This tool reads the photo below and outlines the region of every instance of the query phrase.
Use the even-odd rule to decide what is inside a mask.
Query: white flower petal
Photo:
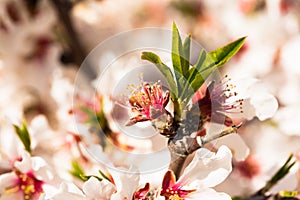
[[[231,197],[228,195],[224,193],[216,192],[215,190],[208,188],[207,189],[196,191],[196,192],[191,194],[189,197],[185,198],[187,200],[198,200],[202,199],[213,200],[211,199],[218,200],[231,200]]]
[[[255,91],[256,93],[257,91],[257,90],[256,86],[259,85],[259,80],[254,78],[243,78],[245,79],[240,79],[232,80],[234,84],[234,85],[238,86],[235,88],[238,95],[240,97],[245,98],[249,97],[249,92]]]
[[[296,104],[292,104],[286,107],[280,108],[276,114],[273,119],[277,122],[278,125],[280,130],[284,133],[288,135],[291,135],[300,136],[300,127],[298,123],[300,118],[300,111],[299,113],[300,108],[300,104],[298,103]],[[290,117],[293,116],[292,118]]]
[[[242,138],[237,134],[231,134],[229,135],[228,135],[218,139],[217,141],[214,145],[214,147],[218,148],[222,145],[226,145],[227,146],[232,150],[234,158],[238,161],[243,161],[249,155],[250,151],[248,147]]]
[[[50,199],[48,198],[45,200],[86,200],[86,198],[77,194],[71,193],[59,193],[57,194],[51,198]]]
[[[256,115],[256,109],[253,105],[253,104],[250,103],[252,99],[246,98],[248,99],[244,99],[243,103],[242,107],[243,105],[243,112],[238,114],[242,115],[241,116],[241,118],[243,118],[249,120],[253,119]]]
[[[19,192],[15,192],[17,193],[13,193],[1,196],[1,200],[14,200],[23,199],[24,198],[23,193]]]
[[[127,169],[128,172],[123,171],[126,169],[121,169],[120,167],[120,171],[110,170],[110,172],[113,178],[116,185],[117,191],[117,193],[116,193],[111,196],[111,200],[130,199],[132,199],[133,194],[136,190],[139,184],[139,174],[136,170],[136,169],[129,170]]]
[[[228,113],[224,113],[227,114],[230,118],[243,119],[250,120],[254,118],[256,115],[256,110],[254,106],[250,103],[251,99],[247,98],[246,97],[243,101],[242,110],[243,111],[242,113],[238,106],[238,108],[234,109],[234,112]]]
[[[273,117],[276,112],[278,108],[278,103],[276,99],[273,95],[269,94],[261,94],[258,96],[253,96],[250,101],[251,103],[255,108],[256,116],[262,121],[267,119]]]
[[[266,120],[274,115],[278,108],[278,104],[276,98],[268,92],[268,87],[258,80],[256,79],[247,78],[245,79],[240,79],[236,81],[236,88],[237,96],[231,97],[231,101],[240,100],[238,99],[243,99],[242,109],[243,113],[236,109],[236,112],[228,113],[228,116],[235,118],[244,118],[248,120],[254,119],[252,118],[256,116],[261,120]]]
[[[105,179],[100,182],[99,180],[94,177],[90,177],[89,180],[84,183],[83,187],[83,191],[88,199],[92,200],[97,199],[105,200],[109,200],[115,189],[114,185],[112,183]]]
[[[82,191],[74,184],[69,182],[65,182],[61,184],[59,190],[59,191],[63,193],[64,192],[68,192],[80,195],[82,195]]]
[[[40,199],[48,199],[54,195],[54,194],[58,193],[59,190],[55,187],[52,185],[47,184],[43,184],[43,186],[42,187],[44,192],[43,195],[40,195]]]
[[[22,154],[22,160],[20,161],[16,161],[14,164],[15,167],[23,173],[25,173],[29,172],[32,168],[31,158],[29,153],[24,151]]]
[[[231,165],[232,154],[229,148],[225,146],[221,146],[216,154],[211,152],[204,148],[198,149],[193,159],[189,165],[185,169],[182,175],[177,182],[183,182],[187,181],[191,183],[195,181],[204,187],[213,187],[217,185],[223,181],[229,175],[232,170],[232,163]]]
[[[53,193],[47,193],[47,191],[44,192],[46,192],[43,196],[42,194],[39,200],[86,200],[86,199],[81,191],[72,183],[63,182],[60,186],[58,190]],[[50,191],[53,192],[53,190]]]
[[[297,35],[296,37],[292,37],[283,47],[281,51],[281,64],[286,73],[297,74],[297,75],[300,74],[300,70],[299,67],[295,67],[300,65],[300,60],[298,59],[298,55],[300,48],[300,38],[298,34]]]
[[[14,172],[10,172],[12,173],[6,173],[1,175],[0,178],[0,194],[6,193],[5,192],[6,188],[8,188],[12,186],[13,186],[13,183],[14,185],[16,179],[18,178]]]
[[[40,157],[33,157],[31,158],[32,164],[32,168],[34,171],[35,175],[37,179],[46,181],[47,182],[53,179],[53,174],[50,169],[50,167],[49,167],[44,159]]]
[[[17,159],[21,156],[24,147],[15,133],[15,131],[12,126],[11,123],[12,120],[10,120],[4,119],[3,122],[1,118],[1,125],[2,123],[1,130],[0,139],[1,151],[3,155],[7,155],[6,162],[9,162],[10,165],[12,160],[13,161]],[[3,161],[2,159],[0,165],[2,165]],[[12,119],[19,119],[16,117]],[[5,162],[4,165],[6,164]],[[9,122],[9,126],[8,124]]]

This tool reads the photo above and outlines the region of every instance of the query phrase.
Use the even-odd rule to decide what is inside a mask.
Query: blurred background
[[[249,147],[251,152],[250,156],[244,161],[235,163],[234,171],[229,179],[218,188],[232,195],[247,193],[254,191],[261,187],[268,178],[288,156],[291,151],[300,157],[300,41],[300,0],[142,0],[136,1],[114,0],[0,0],[0,108],[1,116],[9,116],[10,120],[23,116],[29,121],[33,120],[37,116],[44,116],[52,130],[68,129],[69,123],[67,115],[72,103],[72,92],[76,74],[82,63],[91,50],[111,36],[137,28],[156,27],[171,29],[174,20],[183,34],[191,33],[194,40],[198,42],[208,51],[212,50],[242,36],[247,36],[246,42],[239,53],[223,68],[221,73],[228,74],[234,79],[259,78],[263,83],[260,89],[267,90],[276,96],[279,103],[279,110],[272,119],[262,122],[255,119],[247,123],[241,128],[240,133]],[[101,66],[87,68],[84,75],[87,80],[93,82],[101,70]],[[2,143],[7,136],[1,132]],[[42,151],[54,151],[44,147]],[[119,63],[120,73],[123,66]],[[288,189],[289,181],[284,188]],[[39,146],[40,142],[35,143]]]

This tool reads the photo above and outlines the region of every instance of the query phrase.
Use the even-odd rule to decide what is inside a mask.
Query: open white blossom
[[[239,80],[236,80],[236,83],[229,83],[229,88],[231,84],[237,94],[231,97],[231,101],[236,101],[242,98],[241,111],[237,112],[228,113],[229,116],[233,118],[244,118],[250,120],[256,116],[262,121],[272,117],[278,109],[278,104],[276,99],[273,95],[268,92],[266,87],[257,79],[243,79]]]
[[[53,191],[43,193],[40,197],[39,200],[85,200],[85,197],[83,193],[77,186],[72,183],[66,182],[62,182],[64,183],[61,183],[58,189],[52,190]]]
[[[196,93],[193,98],[193,103],[198,104],[201,111],[201,117],[211,122],[221,124],[225,124],[226,126],[230,126],[234,125],[234,121],[239,120],[250,120],[256,117],[263,121],[273,116],[277,110],[278,106],[277,100],[273,95],[269,94],[266,88],[256,79],[245,79],[234,81],[226,75],[223,79],[218,82],[214,81],[209,81],[207,86],[204,84]]]
[[[114,180],[116,187],[117,192],[113,194],[112,193],[111,200],[130,199],[131,199],[134,193],[139,185],[139,179],[140,179],[138,171],[135,171],[137,170],[133,168],[128,170],[123,168],[120,168],[119,171],[115,170],[117,169],[109,170]]]
[[[115,192],[115,186],[109,181],[105,179],[104,179],[100,181],[96,178],[95,177],[91,177],[86,181],[85,181],[82,187],[82,190],[72,183],[68,182],[62,182],[58,189],[53,190],[43,194],[40,198],[39,200],[100,200],[98,199],[105,200],[110,200],[111,195]]]
[[[230,173],[232,169],[231,161],[232,157],[231,151],[225,146],[221,146],[216,154],[204,148],[197,150],[195,155],[193,159],[189,165],[185,169],[183,173],[180,177],[176,183],[174,174],[170,171],[167,172],[164,178],[162,185],[162,190],[160,195],[170,199],[175,198],[188,200],[205,199],[215,199],[230,200],[231,198],[230,196],[224,193],[219,193],[212,189],[211,188],[219,184],[227,178]]]
[[[14,161],[13,171],[0,175],[0,193],[1,199],[38,199],[39,195],[44,192],[44,185],[51,182],[53,180],[54,176],[46,162],[40,157],[30,157],[29,153],[24,152],[21,157],[20,161]]]
[[[105,179],[104,179],[101,181],[93,177],[92,176],[89,180],[84,183],[83,187],[83,191],[85,194],[88,200],[96,200],[98,199],[109,200],[114,192],[115,192],[115,186],[109,181]]]

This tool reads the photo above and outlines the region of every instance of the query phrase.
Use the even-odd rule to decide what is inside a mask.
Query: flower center
[[[43,192],[42,185],[43,185],[43,181],[41,181],[35,178],[35,176],[30,172],[24,174],[18,171],[16,171],[16,173],[18,177],[16,181],[16,185],[12,186],[14,187],[8,188],[6,189],[6,193],[9,194],[15,193],[21,191],[24,195],[24,199],[27,200],[32,199],[34,196]]]
[[[166,194],[165,194],[168,198],[168,200],[183,200],[183,198],[182,198],[178,195],[178,191],[173,189],[174,188],[168,188],[170,189],[166,189]]]
[[[162,83],[159,81],[151,85],[149,84],[151,83],[144,82],[136,89],[132,88],[131,91],[132,95],[129,98],[129,102],[132,111],[137,113],[139,117],[135,122],[144,121],[155,119],[165,113],[165,108],[169,100],[169,93],[168,91],[164,93],[162,87]]]
[[[188,195],[196,190],[182,190],[180,186],[176,184],[172,187],[170,187],[163,191],[162,194],[164,196],[169,200],[184,200],[185,197],[190,196]]]

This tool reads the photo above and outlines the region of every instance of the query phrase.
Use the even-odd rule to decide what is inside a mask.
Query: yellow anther
[[[36,192],[35,191],[34,185],[30,185],[28,186],[24,189],[23,190],[25,194],[28,194]]]
[[[169,200],[182,200],[184,199],[180,197],[176,194],[171,196],[170,195]]]

